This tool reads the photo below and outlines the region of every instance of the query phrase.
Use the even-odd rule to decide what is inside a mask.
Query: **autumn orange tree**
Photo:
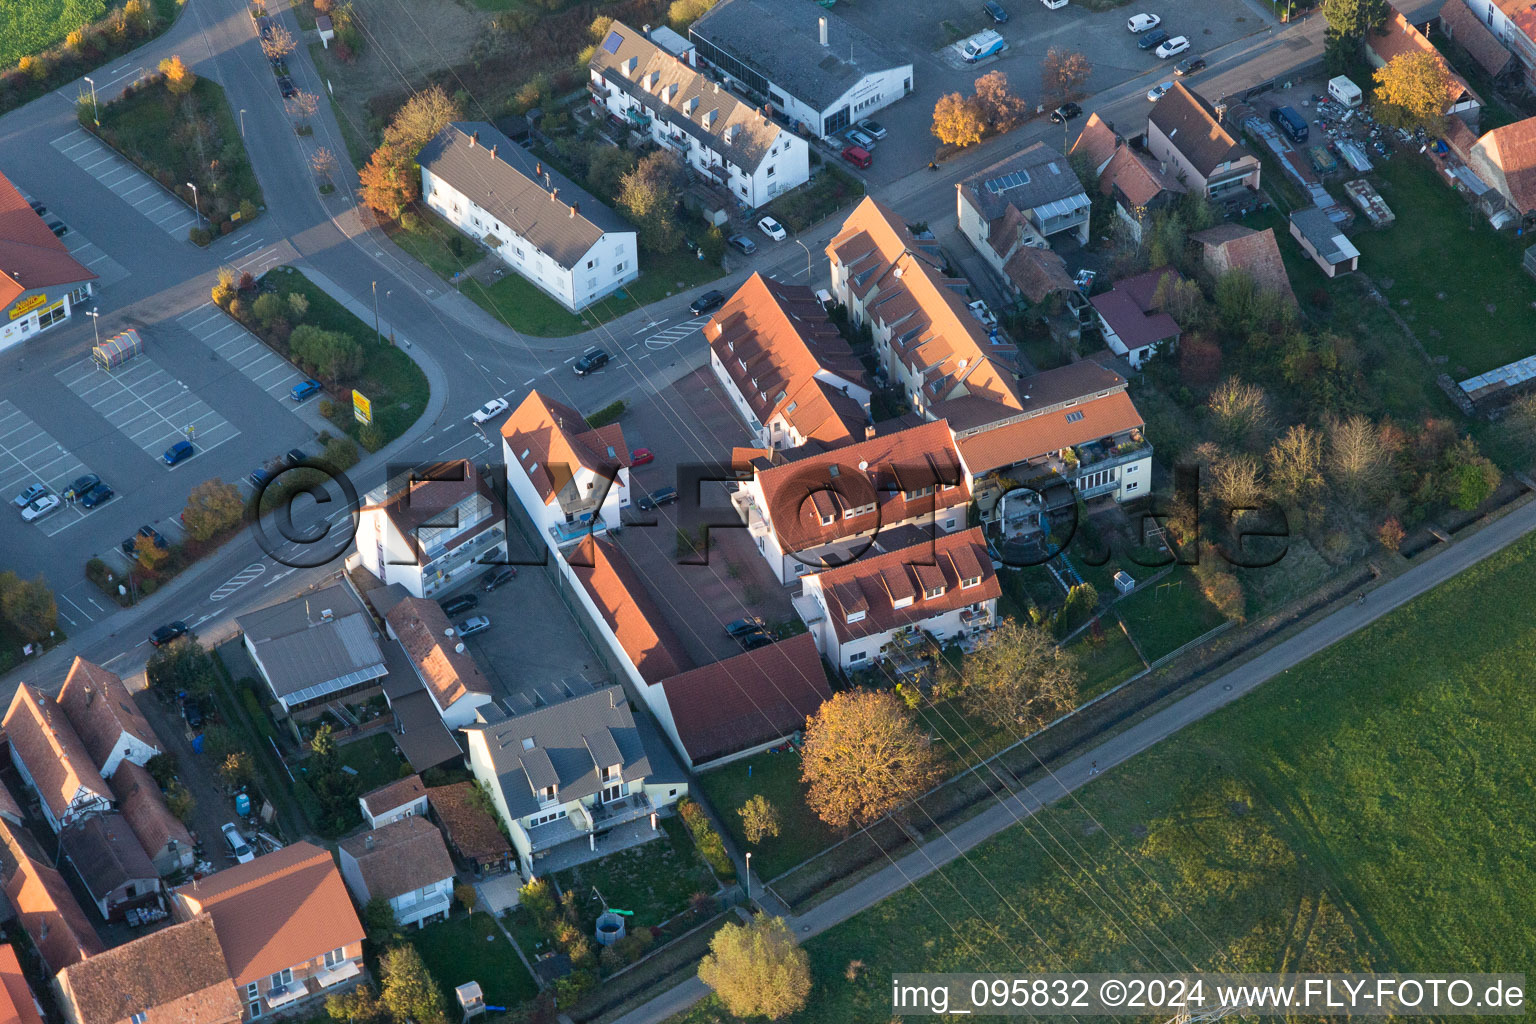
[[[956,92],[941,97],[935,107],[931,131],[941,142],[962,148],[979,142],[983,136],[985,123],[980,109],[974,98],[962,97],[960,93]]]
[[[164,77],[167,88],[174,96],[185,96],[193,89],[197,80],[196,76],[187,66],[178,54],[162,60],[157,68]]]
[[[416,197],[416,180],[411,171],[411,162],[394,147],[386,143],[373,152],[368,163],[359,172],[362,200],[370,208],[390,218],[397,218]]]
[[[1052,103],[1064,101],[1081,92],[1091,72],[1091,64],[1084,53],[1051,47],[1042,61],[1042,95]]]
[[[824,822],[841,829],[866,826],[930,788],[941,777],[940,761],[926,735],[918,728],[905,704],[890,691],[856,689],[836,694],[807,721],[802,759],[802,779],[808,786],[807,804]]]
[[[1375,71],[1375,110],[1377,118],[1391,126],[1411,131],[1422,130],[1433,136],[1443,132],[1445,115],[1453,98],[1453,83],[1444,61],[1437,53],[1418,52],[1400,54]]]
[[[989,130],[996,133],[1006,133],[1023,124],[1028,115],[1028,108],[1023,99],[1011,91],[1006,73],[996,69],[976,79],[975,84],[975,104]]]

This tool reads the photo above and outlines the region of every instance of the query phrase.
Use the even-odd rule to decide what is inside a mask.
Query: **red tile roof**
[[[466,781],[427,789],[429,805],[443,826],[449,841],[460,856],[480,864],[491,864],[511,855],[511,847],[499,828],[496,820],[484,807],[477,797],[474,783]]]
[[[108,784],[123,816],[144,850],[153,858],[158,855],[174,840],[179,851],[192,851],[193,841],[186,826],[172,814],[158,785],[145,768],[124,759]]]
[[[1499,40],[1463,0],[1447,0],[1440,10],[1439,16],[1442,27],[1490,76],[1498,77],[1515,57]]]
[[[813,639],[806,633],[666,679],[662,685],[679,739],[694,765],[787,736],[802,727],[807,717],[832,695]]]
[[[1481,100],[1468,84],[1450,65],[1424,34],[1408,21],[1402,13],[1394,8],[1391,15],[1383,26],[1384,31],[1368,31],[1365,36],[1366,44],[1383,65],[1402,55],[1426,53],[1434,57],[1443,68],[1453,83],[1452,106],[1469,98],[1481,105]]]
[[[1492,130],[1483,135],[1472,149],[1470,166],[1498,189],[1522,215],[1536,210],[1536,118],[1530,118]]]
[[[493,688],[471,655],[458,649],[461,641],[447,633],[454,627],[438,602],[415,597],[406,597],[390,609],[386,619],[441,711],[446,712],[450,706],[469,693],[492,694]]]
[[[781,416],[803,437],[837,445],[862,437],[866,414],[858,402],[846,396],[838,382],[861,384],[864,369],[809,287],[781,284],[754,273],[703,328],[706,341],[760,424]]]
[[[1120,140],[1110,124],[1103,120],[1096,111],[1089,115],[1080,134],[1069,152],[1071,156],[1083,156],[1087,161],[1092,173],[1096,176],[1100,174],[1121,144]]]
[[[213,921],[205,914],[185,922],[155,931],[66,968],[59,973],[58,984],[65,1001],[74,1007],[69,1019],[75,1024],[125,1024],[143,1012],[154,1019],[181,1024],[232,1024],[240,1019],[244,1005],[230,979]]]
[[[1129,146],[1121,146],[1110,159],[1100,178],[1099,187],[1104,194],[1113,195],[1117,192],[1131,208],[1145,207],[1165,191],[1182,193],[1187,190],[1177,180],[1165,174]]]
[[[1230,271],[1239,270],[1249,274],[1260,291],[1278,294],[1295,304],[1296,300],[1272,229],[1258,231],[1233,223],[1227,223],[1190,235],[1191,240],[1203,244],[1205,264],[1212,274],[1218,277]]]
[[[1182,275],[1175,269],[1163,267],[1115,282],[1111,291],[1092,296],[1090,302],[1128,349],[1132,350],[1169,338],[1176,338],[1180,332],[1177,324],[1169,314],[1162,312],[1155,294],[1165,278],[1182,281]]]
[[[57,699],[97,767],[103,765],[124,732],[156,750],[162,748],[159,739],[139,709],[119,676],[78,656],[74,660]]]
[[[376,816],[423,799],[426,795],[426,790],[419,775],[414,774],[406,778],[393,782],[364,794],[360,798],[371,814]]]
[[[231,976],[238,987],[341,947],[358,945],[365,935],[331,854],[305,841],[174,889],[177,900],[192,914],[211,913]]]
[[[980,527],[937,536],[927,542],[872,557],[866,557],[818,575],[830,622],[842,643],[919,623],[936,616],[999,597],[1001,592]],[[935,597],[925,596],[928,591],[943,587],[945,592]],[[857,622],[847,622],[850,613],[865,613]],[[900,608],[893,607],[896,601],[910,599],[912,603]],[[979,581],[970,587],[961,587],[963,578]]]
[[[103,947],[91,924],[63,878],[57,870],[29,856],[18,856],[16,869],[6,883],[5,890],[20,923],[30,936],[49,971],[54,972],[102,951]]]
[[[13,946],[6,944],[0,947],[0,1024],[43,1024],[43,1020],[37,1008],[36,1000],[23,974]]]
[[[1208,178],[1224,163],[1256,159],[1224,128],[1211,105],[1181,81],[1175,81],[1173,88],[1156,103],[1149,116],[1149,124],[1155,126],[1202,177]]]
[[[35,787],[57,820],[62,821],[78,792],[84,788],[110,802],[110,792],[83,743],[56,701],[22,682],[2,723],[15,756],[19,756],[31,775]]]
[[[392,899],[454,877],[455,869],[439,829],[423,817],[408,816],[354,836],[341,842],[341,848],[356,861],[369,898]]]
[[[692,661],[657,606],[642,576],[623,552],[611,542],[588,535],[569,553],[568,563],[643,679],[653,684],[692,667]]]
[[[70,256],[68,249],[52,232],[8,179],[0,174],[0,311],[10,306],[15,299],[27,290],[96,280],[97,276]]]
[[[1018,250],[1004,265],[1004,273],[1024,297],[1033,303],[1038,303],[1051,293],[1075,290],[1076,285],[1067,271],[1064,259],[1052,250],[1025,246]]]
[[[559,498],[567,503],[582,498],[567,491],[577,470],[583,467],[602,476],[616,476],[618,468],[630,466],[630,454],[620,425],[612,424],[594,429],[571,407],[533,390],[503,424],[501,433],[512,456],[529,476],[537,492],[547,505]]]
[[[1122,390],[1111,394],[973,435],[959,441],[961,452],[971,473],[978,476],[994,469],[1006,467],[1067,448],[1143,427],[1144,423],[1129,395]],[[1082,413],[1081,419],[1068,420],[1068,414]]]
[[[756,473],[767,508],[767,515],[782,550],[804,551],[950,508],[966,506],[971,495],[947,421],[937,420],[830,451],[801,458]],[[931,487],[936,493],[907,500],[904,493]],[[849,517],[844,513],[854,509],[866,510]]]

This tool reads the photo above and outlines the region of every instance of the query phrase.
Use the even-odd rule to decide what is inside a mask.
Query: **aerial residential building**
[[[1491,25],[1481,20],[1466,0],[1446,0],[1439,13],[1439,21],[1442,31],[1473,58],[1489,77],[1491,81],[1518,77],[1523,69],[1511,50],[1495,33]],[[1495,13],[1498,8],[1483,1],[1484,6],[1491,6]]]
[[[790,584],[800,577],[861,557],[879,532],[905,525],[930,526],[937,534],[964,528],[971,494],[966,471],[947,422],[934,421],[772,467],[753,463],[751,479],[743,481],[731,499],[756,545],[781,583]]]
[[[1181,330],[1171,315],[1164,311],[1165,290],[1184,280],[1176,269],[1164,267],[1116,281],[1110,291],[1093,295],[1090,300],[1107,346],[1134,368],[1139,368],[1153,355],[1171,353],[1177,345]]]
[[[439,603],[409,596],[390,609],[386,621],[390,634],[401,643],[413,669],[430,696],[445,726],[452,730],[474,721],[476,709],[493,701],[493,688],[463,644]]]
[[[644,579],[623,550],[609,540],[590,536],[570,551],[568,558],[560,558],[558,566],[602,645],[594,644],[612,668],[629,680],[635,692],[651,703],[657,699],[651,690],[655,683],[692,667],[692,661],[658,607]]]
[[[509,830],[526,878],[587,861],[655,836],[648,818],[687,793],[687,781],[653,732],[648,738],[639,728],[621,686],[612,686],[516,716],[468,726],[470,765]]]
[[[344,582],[239,616],[235,621],[243,636],[244,644],[274,699],[289,711],[316,701],[327,701],[374,685],[388,672],[371,617]]]
[[[447,919],[452,907],[455,869],[439,829],[423,816],[407,816],[342,841],[338,849],[341,873],[360,906],[376,898],[388,901],[398,926],[423,926],[432,920]]]
[[[913,91],[913,64],[889,52],[884,45],[851,23],[810,0],[722,0],[689,27],[689,35],[699,58],[714,66],[739,85],[815,135],[829,138]]]
[[[692,770],[718,766],[780,744],[803,729],[806,720],[832,695],[813,639],[802,634],[667,678],[660,685],[666,701],[658,720]]]
[[[639,276],[636,230],[621,217],[553,169],[549,168],[487,122],[454,122],[418,153],[424,199],[428,206],[461,231],[475,239],[509,267],[571,311],[581,310]]]
[[[996,625],[996,604],[1001,592],[981,528],[972,528],[805,577],[802,596],[797,602],[818,646],[830,662],[845,670],[866,667],[882,657],[900,662],[904,653],[928,646],[929,636],[940,643],[967,640]]]
[[[676,57],[639,32],[616,20],[588,63],[592,103],[681,158],[704,178],[727,189],[744,205],[758,207],[809,179],[809,150],[805,140],[781,126],[756,105],[740,99],[696,69],[689,59]]]
[[[163,928],[62,969],[55,980],[61,1010],[68,1024],[145,1024],[150,1020],[190,1024],[238,1024],[243,1006],[228,973],[214,924],[210,916],[202,915],[188,921]]]
[[[195,860],[194,843],[188,829],[169,809],[158,785],[145,769],[131,761],[124,761],[108,782],[118,807],[141,847],[162,877],[192,868]]]
[[[706,323],[703,333],[711,352],[711,369],[760,448],[795,448],[814,440],[833,447],[864,438],[870,398],[863,367],[809,287],[781,284],[755,272]]]
[[[60,851],[75,870],[104,921],[120,920],[130,908],[159,906],[159,873],[142,848],[124,816],[116,811],[90,817],[67,826],[59,834]]]
[[[1426,54],[1434,56],[1449,79],[1452,87],[1450,102],[1444,113],[1458,115],[1470,125],[1476,127],[1481,111],[1481,99],[1452,67],[1422,32],[1406,19],[1401,12],[1389,6],[1391,13],[1380,29],[1365,32],[1362,37],[1365,56],[1372,67],[1382,67],[1398,56],[1413,54]]]
[[[449,847],[455,857],[464,862],[478,875],[505,873],[512,868],[513,849],[497,824],[496,817],[485,809],[481,794],[474,782],[462,781],[448,785],[428,788],[428,800],[432,815],[442,827]]]
[[[1527,0],[1465,0],[1476,20],[1487,27],[1496,40],[1512,52],[1519,63],[1528,87],[1536,88],[1536,8]]]
[[[1181,81],[1176,80],[1171,90],[1159,99],[1148,116],[1147,151],[1158,164],[1161,174],[1193,192],[1218,200],[1245,189],[1258,189],[1260,181],[1260,164],[1258,158],[1241,145],[1222,124],[1213,107]]]
[[[359,563],[386,584],[398,582],[414,597],[428,597],[459,580],[464,573],[482,572],[484,563],[506,561],[505,511],[492,483],[484,478],[473,460],[463,459],[412,468],[369,495],[359,514],[355,543]]]
[[[43,1024],[42,1009],[28,983],[17,958],[14,946],[8,944],[0,947],[0,1020],[8,1024]]]
[[[109,788],[58,702],[22,682],[2,723],[10,748],[12,762],[23,779],[39,796],[43,816],[56,833],[66,826],[110,809],[112,799]]]
[[[1091,202],[1065,156],[1044,142],[1037,142],[956,183],[958,225],[962,234],[998,273],[1019,246],[1045,246],[1053,235],[1066,234],[1081,244],[1087,243]]]
[[[365,820],[370,828],[377,828],[409,816],[425,816],[428,810],[427,791],[418,773],[359,796],[359,803]]]
[[[1190,235],[1190,240],[1201,245],[1204,265],[1214,278],[1219,279],[1225,274],[1236,272],[1248,274],[1259,292],[1278,296],[1294,307],[1296,301],[1273,230],[1269,227],[1259,231],[1234,223],[1228,222]]]
[[[1112,126],[1094,113],[1089,116],[1081,133],[1071,149],[1071,156],[1083,155],[1100,192],[1114,201],[1116,214],[1128,227],[1133,238],[1141,242],[1143,225],[1150,214],[1171,205],[1186,191],[1183,185],[1148,158],[1130,146],[1114,131]]]
[[[365,934],[330,853],[302,840],[283,849],[228,868],[173,891],[173,913],[180,922],[205,914],[212,916],[227,971],[245,1008],[245,1022],[282,1010],[299,1009],[305,1002],[345,991],[345,986],[362,974],[362,940]]]
[[[74,259],[61,241],[9,180],[0,174],[0,351],[30,338],[47,329],[67,321],[75,309],[91,297],[97,276]]]
[[[630,454],[621,426],[615,423],[594,429],[572,408],[533,390],[501,426],[502,446],[510,490],[519,498],[539,535],[554,551],[619,525],[621,510],[630,505],[629,476]]]
[[[1330,277],[1358,270],[1359,252],[1344,234],[1341,228],[1330,219],[1326,213],[1314,206],[1292,211],[1290,218],[1290,232],[1307,255]]]
[[[4,782],[0,780],[0,820],[15,826],[24,826],[26,822],[20,806],[11,790]]]
[[[77,656],[58,695],[58,701],[103,777],[110,779],[124,760],[142,766],[161,751],[159,739],[136,705],[120,677]]]
[[[47,971],[54,973],[72,964],[101,953],[104,948],[92,925],[61,874],[47,862],[47,858],[30,835],[1,826],[5,834],[6,895],[21,927],[27,932]]]
[[[1476,174],[1496,189],[1509,205],[1521,223],[1529,226],[1536,217],[1536,117],[1495,128],[1484,135],[1471,147],[1469,165]]]
[[[991,336],[966,306],[966,282],[943,275],[943,259],[932,239],[919,239],[890,208],[869,197],[857,206],[828,245],[833,292],[855,326],[870,324],[881,370],[894,386],[899,386],[914,412],[927,419],[957,418],[968,424],[1005,418],[1020,407],[1016,390],[1017,350],[1006,338]]]

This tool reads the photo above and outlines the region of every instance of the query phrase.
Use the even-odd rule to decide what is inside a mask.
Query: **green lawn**
[[[464,271],[486,255],[468,237],[459,232],[423,203],[418,203],[400,220],[384,222],[384,229],[391,239],[409,254],[445,279],[451,280],[454,274]]]
[[[448,921],[433,924],[409,936],[410,943],[415,946],[450,1007],[454,1007],[454,988],[469,981],[477,981],[481,986],[486,1002],[498,1006],[512,1007],[538,994],[535,982],[489,914],[477,912],[467,916],[455,916]]]
[[[363,372],[355,387],[371,400],[374,422],[378,427],[382,446],[403,434],[423,413],[430,395],[429,385],[421,369],[402,349],[390,344],[387,337],[378,344],[373,324],[364,322],[297,270],[283,266],[263,277],[263,284],[273,286],[281,293],[301,292],[310,302],[306,322],[328,330],[345,333],[362,343],[366,351]],[[354,439],[361,439],[361,427],[354,417],[349,392],[345,400],[336,402],[331,422]]]
[[[1535,281],[1520,268],[1520,258],[1531,240],[1493,231],[1482,217],[1417,158],[1404,154],[1383,165],[1375,177],[1376,186],[1397,217],[1394,227],[1382,232],[1357,231],[1352,238],[1362,255],[1360,268],[1375,281],[1431,354],[1448,356],[1444,371],[1459,380],[1536,353]]]
[[[195,184],[197,207],[218,236],[222,225],[231,230],[258,215],[264,199],[240,137],[238,124],[221,87],[210,79],[199,78],[186,98],[173,98],[163,84],[152,85],[126,98],[100,107],[100,136],[165,187],[190,202],[195,196],[183,183]],[[91,128],[88,105],[83,124]]]
[[[696,893],[714,894],[718,885],[696,850],[687,829],[679,817],[673,816],[661,819],[664,835],[643,845],[625,850],[556,874],[555,879],[561,890],[573,896],[584,919],[593,921],[603,906],[635,912],[629,920],[630,930],[657,925],[688,909],[690,898]],[[594,888],[602,897],[594,900]]]
[[[361,740],[343,745],[338,748],[341,764],[355,771],[358,793],[365,793],[401,778],[401,768],[405,763],[396,752],[393,737],[385,732]]]
[[[1205,597],[1198,581],[1188,567],[1180,566],[1156,583],[1134,592],[1115,605],[1148,662],[1154,662],[1221,624],[1223,618]]]
[[[101,17],[108,8],[104,0],[0,0],[0,24],[6,27],[0,34],[0,67],[13,68],[21,56],[39,52],[64,38],[67,33]]]
[[[684,251],[663,256],[642,254],[640,278],[575,315],[510,269],[489,288],[471,280],[460,287],[463,293],[514,330],[524,334],[541,337],[561,337],[579,333],[684,290],[710,282],[721,276],[722,269]]]
[[[808,943],[815,983],[811,1005],[795,1019],[807,1023],[888,1020],[891,971],[1149,971],[1170,969],[1289,971],[1523,970],[1536,946],[1536,810],[1530,798],[1530,766],[1536,758],[1536,704],[1529,699],[1529,666],[1536,657],[1536,595],[1528,584],[1536,565],[1536,539],[1527,539],[1126,764],[1107,772],[1077,795],[980,846],[957,862]],[[712,1019],[708,1006],[679,1019],[701,1024]]]
[[[1079,696],[1080,701],[1085,701],[1112,688],[1145,667],[1128,638],[1112,618],[1105,618],[1100,635],[1094,638],[1088,631],[1068,645],[1067,650],[1076,657],[1084,678]]]
[[[732,763],[699,776],[696,784],[722,819],[725,826],[740,849],[753,851],[755,875],[763,879],[772,879],[835,841],[837,834],[810,811],[805,802],[806,787],[800,780],[801,756],[797,753],[764,753]],[[754,845],[746,842],[738,810],[750,797],[761,794],[780,812],[781,834]]]

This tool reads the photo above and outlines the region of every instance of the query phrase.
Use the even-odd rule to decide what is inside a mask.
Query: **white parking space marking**
[[[178,317],[183,326],[278,401],[288,400],[293,386],[307,378],[253,335],[210,303]]]
[[[68,452],[48,433],[8,401],[0,400],[0,496],[8,502],[33,483],[41,483],[60,497],[73,480],[91,471],[83,463]],[[63,505],[34,524],[46,534],[51,536],[84,519],[85,511],[77,506]]]
[[[709,316],[703,316],[677,325],[649,336],[644,341],[648,349],[659,350],[669,348],[679,341],[689,337],[698,332],[709,320]]]
[[[192,209],[179,199],[172,196],[141,171],[119,156],[82,129],[77,128],[53,140],[52,145],[171,236],[185,241],[190,229],[198,223],[198,218]],[[155,186],[146,190],[145,185]]]
[[[196,449],[194,456],[169,469],[177,469],[238,435],[239,431],[146,355],[138,355],[111,373],[102,370],[89,358],[78,361],[56,375],[58,379],[99,412],[104,418],[146,453],[157,458],[178,441],[191,439]]]
[[[95,287],[101,288],[121,280],[129,276],[129,271],[94,244],[71,229],[63,239],[72,256],[98,276]]]

